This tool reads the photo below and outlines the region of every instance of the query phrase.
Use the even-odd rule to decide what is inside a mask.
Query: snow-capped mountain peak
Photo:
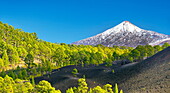
[[[102,33],[102,35],[106,36],[107,35],[112,33],[116,34],[117,33],[129,32],[133,33],[138,32],[140,32],[142,29],[134,25],[128,21],[123,21],[123,22],[110,29],[109,29]],[[105,37],[104,36],[104,38],[105,38]]]
[[[128,21],[124,21],[118,25],[114,27],[115,30],[124,31],[135,32],[133,31],[138,31],[142,30],[138,27],[134,25]]]
[[[123,22],[105,31],[104,32],[92,37],[85,39],[72,43],[72,44],[76,44],[93,45],[102,44],[109,47],[114,45],[123,46],[127,46],[136,47],[138,45],[155,44],[155,42],[161,42],[163,39],[164,43],[166,39],[170,40],[170,36],[162,34],[155,32],[142,29],[136,26],[130,22],[128,21],[123,21]]]

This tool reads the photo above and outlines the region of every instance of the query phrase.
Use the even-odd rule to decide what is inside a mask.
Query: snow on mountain
[[[139,45],[147,45],[145,44],[154,45],[158,45],[162,43],[163,42],[170,42],[170,36],[168,35],[162,34],[152,31],[142,29],[134,25],[128,21],[124,21],[116,26],[105,31],[104,32],[92,37],[85,39],[72,43],[72,44],[81,45],[81,44],[86,45],[95,45],[102,44],[106,46],[110,47],[114,45],[121,46],[126,46],[135,47]]]

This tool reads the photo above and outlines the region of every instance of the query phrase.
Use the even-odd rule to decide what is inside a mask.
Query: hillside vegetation
[[[158,45],[154,46],[147,45],[143,46],[140,45],[135,48],[130,47],[120,46],[106,47],[102,45],[90,46],[92,45],[71,45],[63,43],[59,43],[61,44],[47,42],[40,39],[38,37],[36,33],[28,33],[21,30],[23,29],[15,29],[13,26],[0,22],[0,73],[1,71],[0,76],[4,78],[7,75],[11,77],[15,80],[16,79],[24,79],[28,80],[35,77],[41,76],[45,74],[50,74],[53,69],[57,69],[63,67],[73,65],[81,65],[82,67],[90,65],[92,65],[96,66],[100,64],[105,64],[105,66],[112,66],[112,62],[117,61],[121,61],[121,65],[126,64],[132,62],[138,62],[151,56],[160,51],[164,49],[169,46],[168,42],[161,46]]]
[[[10,77],[8,75],[4,77],[5,78],[0,77],[0,92],[3,93],[61,93],[61,91],[59,90],[57,90],[53,87],[51,85],[48,81],[43,80],[38,83],[37,85],[33,84],[31,84],[28,80],[24,80],[18,79],[14,80]],[[103,87],[97,86],[93,88],[88,88],[87,84],[84,78],[80,78],[78,81],[78,87],[69,88],[64,92],[69,93],[124,93],[123,92],[121,89],[120,92],[119,91],[118,86],[119,85],[115,84],[114,90],[112,90],[112,85],[108,84],[104,85]]]
[[[125,65],[115,64],[109,67],[104,66],[104,64],[102,64],[98,66],[94,66],[92,65],[84,67],[78,66],[67,66],[59,69],[53,70],[52,74],[47,74],[43,76],[35,78],[35,82],[37,83],[42,80],[46,80],[50,82],[54,88],[59,89],[63,92],[67,89],[71,87],[77,86],[77,80],[82,77],[86,78],[87,83],[90,88],[92,88],[96,86],[102,86],[106,84],[110,84],[113,85],[116,83],[119,85],[120,89],[123,89],[124,93],[169,93],[170,91],[170,46],[162,51],[147,59],[141,62],[137,62],[131,63]]]

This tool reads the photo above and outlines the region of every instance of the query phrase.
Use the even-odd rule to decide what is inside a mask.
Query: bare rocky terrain
[[[93,66],[94,65],[84,67],[78,66],[69,66],[54,70],[51,74],[40,77],[35,78],[36,83],[40,81],[41,80],[46,80],[50,82],[56,89],[59,89],[64,92],[67,88],[77,86],[77,80],[85,75],[86,79],[87,82],[89,87],[93,87],[99,85],[101,86],[108,83],[113,85],[116,83],[118,83],[119,88],[124,90],[124,93],[170,93],[170,47],[168,47],[168,48],[143,61],[138,63],[132,63],[125,65],[117,64],[113,64],[113,66],[109,67],[103,66],[105,65]],[[73,68],[77,68],[79,72],[75,78],[72,73],[71,74]],[[114,68],[114,74],[112,71]]]

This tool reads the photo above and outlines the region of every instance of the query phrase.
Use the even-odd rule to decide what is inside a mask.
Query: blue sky
[[[161,33],[170,35],[170,0],[0,0],[0,19],[3,23],[7,23],[14,26],[16,28],[20,28],[24,30],[22,31],[29,32],[36,32],[39,38],[50,42],[67,43],[67,44],[95,35],[104,31],[118,24],[123,21],[127,20],[143,29],[152,30]]]

